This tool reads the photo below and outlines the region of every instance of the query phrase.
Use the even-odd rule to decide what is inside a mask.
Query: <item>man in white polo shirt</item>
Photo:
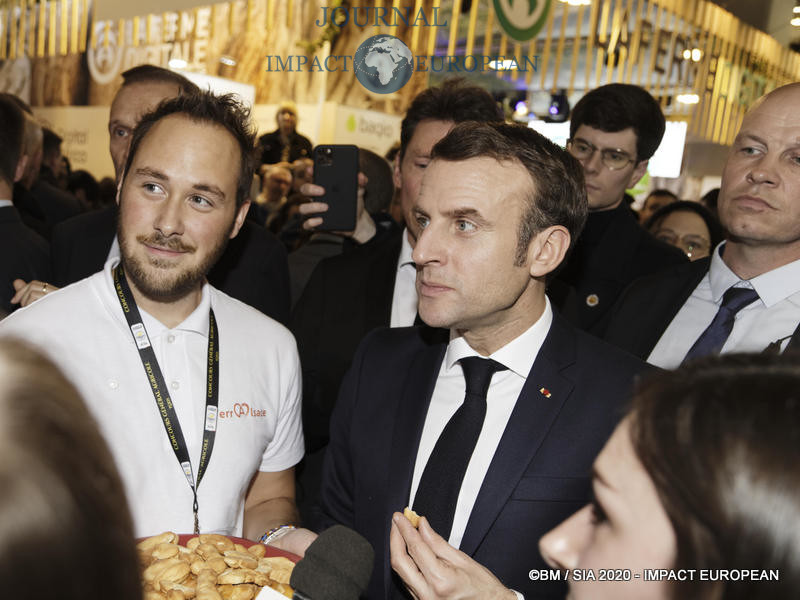
[[[164,530],[216,532],[259,539],[265,531],[296,522],[293,467],[304,454],[300,415],[300,369],[294,339],[282,325],[207,284],[205,275],[240,228],[248,209],[247,197],[253,168],[253,135],[246,110],[231,98],[202,93],[171,99],[141,120],[134,133],[118,194],[121,259],[110,259],[101,272],[47,296],[2,322],[0,334],[21,336],[41,346],[78,386],[106,437],[123,477],[138,536],[150,535]]]

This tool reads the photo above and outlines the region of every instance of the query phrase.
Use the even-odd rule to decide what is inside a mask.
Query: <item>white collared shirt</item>
[[[553,315],[549,299],[546,299],[546,305],[542,315],[528,330],[486,358],[490,358],[504,365],[508,370],[494,373],[487,396],[487,412],[481,432],[465,474],[459,494],[449,541],[452,546],[459,548],[473,507],[492,459],[529,373],[551,326]],[[451,331],[451,339],[445,354],[427,413],[416,458],[409,502],[412,506],[423,470],[444,427],[459,407],[463,404],[466,388],[464,376],[459,360],[471,356],[480,356],[461,336],[453,337]]]
[[[13,206],[13,202],[11,200],[5,199],[0,199],[0,208],[11,206]]]
[[[412,248],[409,241],[407,227],[402,232],[402,243],[400,255],[398,261],[392,301],[390,327],[404,327],[414,325],[418,309],[418,300],[416,288],[416,267],[412,258]]]
[[[677,367],[700,335],[709,326],[719,309],[724,294],[731,286],[752,288],[759,294],[759,299],[739,311],[736,315],[733,328],[720,353],[743,352],[761,352],[771,343],[792,334],[800,321],[800,259],[747,280],[741,280],[725,263],[720,253],[724,241],[713,252],[709,270],[664,332],[648,358],[648,362],[660,367],[670,369]],[[790,340],[786,339],[780,345],[784,350]]]

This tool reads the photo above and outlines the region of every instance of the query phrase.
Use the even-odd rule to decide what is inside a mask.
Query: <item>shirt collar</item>
[[[719,303],[725,291],[735,284],[741,281],[745,282],[745,287],[751,287],[758,293],[759,297],[766,307],[770,307],[800,291],[800,259],[761,274],[749,280],[741,280],[725,263],[721,255],[725,242],[722,242],[714,251],[709,269],[709,278],[711,286],[713,301]]]
[[[712,298],[715,303],[719,304],[723,295],[729,288],[742,281],[727,265],[722,258],[722,253],[725,242],[723,241],[714,249],[709,267],[709,279],[711,290]]]
[[[13,206],[13,202],[11,200],[5,199],[0,199],[0,208],[11,206]]]
[[[409,241],[408,229],[404,227],[402,234],[402,240],[401,249],[398,261],[397,269],[398,271],[404,266],[409,264],[414,265],[412,254],[413,250]]]
[[[188,332],[195,332],[207,338],[209,330],[209,313],[211,308],[210,285],[206,281],[201,288],[201,299],[199,304],[189,316],[181,323],[173,329]]]
[[[511,371],[524,378],[528,376],[551,326],[553,314],[549,299],[545,297],[546,304],[543,312],[539,319],[527,330],[519,336],[487,357],[499,362]],[[462,358],[473,356],[480,356],[466,341],[462,336],[452,337],[449,343],[445,355],[445,363],[447,370],[452,369],[457,362]]]
[[[202,288],[200,303],[184,321],[171,330],[174,331],[195,332],[207,338],[209,330],[209,313],[211,305],[210,285],[206,281]],[[139,307],[141,316],[149,337],[155,337],[169,330],[163,323]],[[114,288],[112,272],[119,262],[120,258],[114,258],[107,261],[105,266],[106,276],[114,302],[118,304],[118,299]]]

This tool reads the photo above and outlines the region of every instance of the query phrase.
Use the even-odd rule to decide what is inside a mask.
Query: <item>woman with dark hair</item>
[[[107,446],[95,422],[75,389],[51,362],[22,342],[6,338],[0,344],[0,523],[0,586],[3,598],[80,600],[106,598],[117,600],[141,600],[141,587],[132,525],[121,481]]]
[[[696,260],[709,255],[712,249],[724,239],[724,230],[715,216],[700,203],[687,201],[676,201],[660,208],[643,223],[643,227],[650,233],[657,238],[679,248],[685,252],[690,260]]]
[[[543,537],[539,547],[551,566],[612,579],[606,582],[569,580],[571,599],[658,600],[766,600],[796,597],[800,582],[800,366],[795,356],[728,355],[706,359],[673,372],[658,372],[639,386],[630,415],[621,423],[595,462],[593,487],[596,500]]]

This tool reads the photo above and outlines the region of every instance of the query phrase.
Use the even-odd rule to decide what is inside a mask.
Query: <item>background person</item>
[[[643,227],[655,237],[684,251],[689,259],[694,261],[709,255],[712,249],[724,239],[724,230],[715,216],[700,203],[687,201],[676,201],[663,206],[654,213],[643,223]]]
[[[570,118],[570,136],[566,150],[582,164],[589,206],[589,214],[585,228],[555,280],[574,289],[577,295],[577,326],[596,335],[602,335],[609,310],[626,287],[635,279],[669,266],[687,262],[684,255],[669,245],[655,239],[641,228],[635,215],[625,202],[626,190],[632,188],[646,173],[649,161],[661,142],[665,128],[665,120],[658,102],[644,89],[630,84],[609,84],[590,91],[575,105]],[[570,296],[565,296],[563,300],[554,296],[555,307],[566,310]]]
[[[311,157],[312,147],[310,140],[296,131],[298,119],[297,106],[293,101],[285,101],[280,103],[276,115],[277,130],[263,135],[257,140],[261,153],[261,164],[272,164],[280,162],[287,162],[292,163],[299,159]]]
[[[796,459],[800,438],[800,369],[796,358],[761,355],[716,356],[672,372],[653,373],[640,385],[631,409],[595,462],[594,501],[541,539],[541,551],[551,566],[564,569],[630,569],[634,574],[644,569],[693,569],[698,571],[691,581],[570,582],[570,598],[577,600],[684,600],[783,599],[795,596],[800,585],[800,464]],[[742,580],[733,582],[700,580],[699,571],[743,570],[778,570],[779,581]]]
[[[728,156],[723,171],[718,206],[720,220],[727,233],[725,243],[717,246],[709,257],[667,269],[636,282],[627,289],[609,315],[609,322],[604,335],[606,340],[659,367],[674,368],[687,359],[717,353],[762,351],[766,349],[782,350],[800,345],[800,170],[797,160],[800,118],[796,109],[800,100],[800,83],[792,83],[775,89],[758,100],[746,113]]]
[[[43,600],[55,597],[65,600],[85,600],[89,598],[113,598],[117,600],[141,600],[138,559],[134,544],[133,529],[122,485],[110,453],[93,418],[75,389],[50,361],[19,340],[5,338],[0,343],[0,457],[0,571],[0,584],[4,597]]]
[[[16,307],[11,301],[16,292],[13,283],[18,278],[32,279],[39,278],[46,281],[50,274],[49,245],[46,240],[24,223],[18,210],[15,205],[14,182],[22,177],[26,159],[22,152],[25,121],[23,112],[8,94],[0,94],[0,318],[13,311]]]
[[[638,214],[640,222],[644,223],[657,211],[663,207],[679,200],[679,198],[672,192],[666,189],[655,189],[648,194]]]

